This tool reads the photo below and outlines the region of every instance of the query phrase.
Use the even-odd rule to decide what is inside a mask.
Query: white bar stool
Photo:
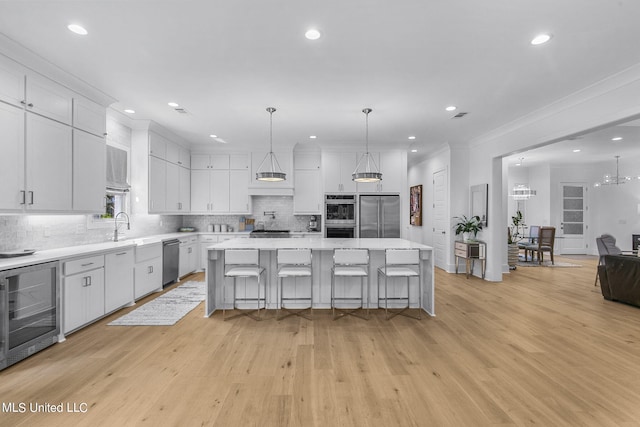
[[[289,313],[276,319],[281,320],[292,315],[302,317],[308,320],[312,320],[313,289],[312,256],[311,249],[277,249],[278,278],[279,282],[279,307],[278,314],[282,309]],[[296,295],[285,297],[283,294],[283,280],[286,278],[294,278],[296,287],[298,287],[296,278],[306,278],[309,277],[310,297],[300,297]],[[284,301],[288,300],[305,301],[309,301],[309,307],[299,310],[292,310],[284,307]],[[303,314],[307,309],[311,312],[308,317]]]
[[[384,298],[378,298],[378,300],[385,299],[385,311],[386,319],[388,320],[398,315],[401,315],[419,320],[421,319],[420,311],[422,306],[421,302],[422,296],[422,289],[420,265],[420,257],[418,249],[387,249],[385,252],[385,266],[378,268],[378,279],[381,273],[384,277],[384,283],[385,291]],[[407,296],[389,297],[388,288],[388,278],[399,278],[401,277],[407,278],[406,282]],[[417,277],[419,286],[418,307],[418,316],[413,316],[405,312],[410,306],[411,297],[410,288],[410,277]],[[407,300],[407,306],[394,311],[388,309],[388,300]],[[380,280],[378,280],[378,289],[379,289]]]
[[[334,249],[331,282],[331,304],[334,320],[349,315],[367,320],[369,317],[369,305],[367,301],[366,317],[357,311],[364,309],[364,279],[367,278],[367,299],[369,294],[369,251],[366,249]],[[336,277],[349,278],[360,277],[360,297],[335,297],[335,287]],[[352,309],[344,309],[336,307],[336,301],[360,301],[360,306]],[[336,316],[336,310],[339,312]]]
[[[223,320],[229,320],[239,316],[245,315],[255,320],[262,320],[260,316],[261,304],[266,310],[266,283],[263,284],[264,292],[261,297],[261,275],[266,269],[260,266],[260,257],[258,249],[227,249],[224,253],[225,271],[224,278],[232,277],[234,279],[233,284],[233,310],[237,309],[237,302],[257,302],[257,307],[255,310],[245,311],[225,319],[226,311],[226,300],[224,291],[227,287],[223,287]],[[246,292],[245,286],[245,298],[237,298],[237,278],[257,278],[257,297],[249,297]],[[257,311],[258,316],[252,314]]]

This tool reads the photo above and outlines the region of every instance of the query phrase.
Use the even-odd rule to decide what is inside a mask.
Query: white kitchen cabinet
[[[218,242],[218,236],[212,235],[200,235],[199,238],[200,251],[199,252],[200,263],[199,268],[200,269],[206,270],[208,263],[208,252],[207,247],[208,247]]]
[[[134,248],[107,254],[105,256],[105,290],[104,294],[105,306],[105,313],[109,313],[126,305],[133,303],[134,299]]]
[[[229,199],[229,214],[251,214],[251,199],[248,188],[249,182],[249,169],[240,170],[230,170],[229,173],[230,190]]]
[[[166,199],[164,212],[171,213],[180,212],[180,166],[166,161],[165,166],[166,175],[165,180],[165,189]]]
[[[198,253],[198,236],[190,236],[188,237],[180,238],[179,261],[179,277],[182,277],[198,269],[199,260]]]
[[[68,333],[99,318],[105,314],[104,261],[104,256],[100,255],[68,261],[64,263],[63,294],[62,298],[63,306],[63,333]]]
[[[0,101],[12,104],[16,106],[22,107],[25,99],[25,79],[26,71],[21,67],[16,64],[0,61]]]
[[[25,142],[24,135],[24,110],[7,104],[0,103],[0,144],[0,169],[2,172],[2,185],[0,185],[0,210],[5,211],[21,211],[24,206],[26,195],[24,185],[24,169],[25,165],[24,154],[24,146]],[[2,81],[2,70],[0,67],[0,85]]]
[[[180,157],[180,146],[172,142],[167,140],[166,145],[166,155],[165,159],[166,161],[174,164],[179,165]]]
[[[406,161],[403,165],[403,156],[401,151],[390,151],[388,152],[372,152],[371,154],[379,170],[382,174],[382,180],[374,183],[357,183],[357,193],[399,193],[402,189],[402,178],[403,170],[406,175]],[[364,153],[358,153],[358,161],[363,154]]]
[[[72,128],[65,125],[38,115],[26,113],[26,170],[25,203],[28,211],[71,211],[72,207]]]
[[[186,212],[190,212],[191,208],[191,171],[187,168],[181,166],[179,169],[179,209],[182,213]]]
[[[134,287],[134,297],[136,300],[152,292],[162,290],[162,243],[145,245],[135,247],[135,264]]]
[[[191,165],[191,155],[190,151],[183,147],[179,147],[179,157],[178,164],[182,167],[189,169],[190,169]]]
[[[96,213],[104,212],[106,177],[106,152],[105,139],[79,130],[73,130],[73,211],[92,212]]]
[[[166,170],[166,162],[160,158],[152,156],[149,156],[149,213],[161,213],[166,211],[166,203],[167,199],[166,188],[167,175]]]
[[[167,150],[167,139],[160,135],[154,132],[149,132],[149,155],[165,160],[166,160]]]
[[[230,197],[230,184],[229,169],[225,170],[213,170],[210,172],[212,181],[211,192],[211,199],[212,207],[211,211],[214,213],[228,213],[230,209],[229,199]]]
[[[72,114],[73,108],[71,91],[60,85],[46,78],[31,73],[26,76],[26,97],[25,104],[28,111],[44,116],[68,125],[72,124]]]
[[[213,154],[207,155],[203,154],[191,155],[191,169],[198,169],[202,170],[206,169],[227,170],[230,168],[230,154]]]
[[[294,170],[294,181],[293,214],[315,214],[320,215],[322,212],[322,197],[320,173],[318,169],[312,169],[308,170]]]
[[[225,161],[221,161],[219,157],[217,161],[210,160],[215,156],[208,156],[208,165],[201,161],[200,156],[193,155],[192,160],[192,167],[196,166],[200,169],[191,169],[191,213],[239,214],[250,214],[251,208],[250,198],[248,190],[248,163],[245,155],[220,157]],[[217,169],[225,165],[233,165],[244,169],[219,169]],[[202,169],[202,165],[209,166],[209,169]]]
[[[352,179],[352,174],[356,166],[357,158],[356,153],[350,152],[339,152],[323,151],[321,156],[322,172],[324,187],[324,193],[338,193],[342,192],[351,193],[356,193],[356,184]]]
[[[90,133],[100,137],[104,137],[106,133],[106,109],[102,106],[86,98],[78,96],[74,96],[73,101],[73,127]]]

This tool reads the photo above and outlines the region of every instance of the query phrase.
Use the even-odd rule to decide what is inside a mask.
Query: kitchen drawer
[[[82,272],[91,270],[105,266],[104,265],[104,255],[95,255],[97,256],[88,257],[64,262],[64,275],[68,276]]]
[[[139,246],[135,248],[135,262],[138,263],[155,258],[162,257],[162,246],[161,242],[156,244],[151,244],[147,245]]]
[[[218,236],[210,235],[201,235],[200,238],[200,242],[203,243],[217,243],[218,241]]]

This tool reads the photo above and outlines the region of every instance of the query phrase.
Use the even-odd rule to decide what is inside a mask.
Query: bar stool
[[[279,282],[279,307],[278,314],[282,309],[289,313],[276,319],[281,320],[292,315],[298,316],[312,321],[313,287],[312,264],[312,256],[311,249],[277,249],[278,278]],[[295,289],[297,290],[297,278],[306,278],[309,277],[310,289],[310,297],[298,297],[297,295],[285,297],[283,294],[283,280],[286,278],[294,278]],[[292,310],[284,307],[284,301],[288,300],[305,301],[309,301],[309,307],[299,310]],[[310,311],[309,318],[303,314],[306,310]]]
[[[385,299],[385,311],[386,319],[389,320],[397,315],[401,315],[419,320],[421,318],[420,311],[422,306],[421,302],[422,296],[422,288],[420,266],[420,258],[418,249],[387,249],[385,252],[385,266],[378,268],[378,279],[381,273],[384,277],[384,283],[385,291],[384,298],[378,298],[378,301]],[[388,288],[388,278],[399,278],[401,277],[406,278],[407,296],[389,297]],[[413,316],[405,312],[410,306],[410,277],[417,277],[419,290],[418,305],[418,316]],[[388,300],[406,300],[408,304],[404,307],[394,311],[388,309]],[[378,281],[378,292],[379,290],[380,279]]]
[[[233,284],[233,309],[237,309],[237,302],[257,302],[257,309],[253,310],[241,312],[238,314],[225,319],[226,309],[225,287],[223,287],[223,320],[229,320],[239,316],[245,315],[255,320],[262,320],[260,316],[261,303],[266,310],[266,283],[263,284],[264,290],[263,296],[261,296],[261,277],[266,268],[260,267],[260,257],[258,249],[227,249],[224,254],[225,260],[225,278],[231,277],[234,279]],[[245,298],[237,298],[237,278],[257,278],[257,297],[248,297],[246,285],[245,287]],[[253,315],[257,311],[258,316]]]
[[[367,299],[369,294],[369,251],[366,249],[334,249],[331,282],[331,304],[334,320],[349,315],[367,320],[369,317],[369,305],[367,301],[367,311],[366,316],[361,315],[358,311],[364,309],[364,279],[367,278]],[[349,278],[360,277],[360,297],[335,297],[335,281],[336,277]],[[351,309],[342,309],[336,307],[336,301],[359,301],[361,306]],[[336,310],[340,311],[336,317]]]

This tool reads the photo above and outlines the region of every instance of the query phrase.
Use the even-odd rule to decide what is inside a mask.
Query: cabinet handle
[[[148,274],[154,273],[153,272],[153,266],[148,266]]]
[[[20,102],[22,105],[26,105],[26,101],[25,100],[21,100]]]
[[[32,107],[35,105],[32,103],[27,104],[28,107]]]
[[[33,205],[34,203],[34,192],[32,191],[27,192],[30,194],[30,203],[28,204]]]
[[[123,252],[121,253],[117,253],[114,255],[119,256],[127,254],[127,252]]]
[[[21,200],[22,200],[20,204],[23,205],[27,204],[26,203],[26,191],[22,190],[23,191],[20,191],[22,197]]]
[[[94,264],[94,262],[89,262],[91,263],[87,263],[81,264],[81,267],[86,267]]]
[[[87,277],[88,281],[88,286],[91,286],[92,284],[92,277],[90,276]]]

